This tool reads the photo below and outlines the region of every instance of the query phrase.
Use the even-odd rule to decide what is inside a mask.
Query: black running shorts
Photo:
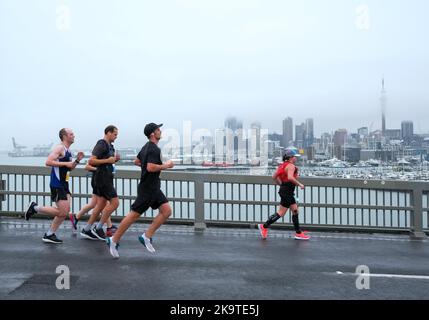
[[[140,191],[139,189],[137,198],[133,204],[131,205],[131,209],[136,212],[140,214],[144,213],[146,211],[150,208],[154,209],[155,210],[165,203],[168,203],[168,200],[161,190],[160,190],[150,193]]]
[[[109,201],[114,198],[118,197],[113,181],[113,174],[109,172],[105,171],[99,171],[97,170],[94,174],[93,181],[92,179],[93,194],[97,195],[106,199]]]
[[[57,202],[63,200],[68,200],[68,195],[72,193],[70,193],[68,183],[60,187],[50,187],[51,191],[51,198],[52,202]]]
[[[284,207],[289,208],[291,205],[296,204],[295,193],[294,194],[295,189],[295,185],[294,185],[290,183],[286,183],[281,186],[279,192],[278,192],[280,196],[281,199],[280,204]]]
[[[287,196],[281,196],[281,200],[280,203],[283,207],[290,208],[291,205],[296,204],[296,200],[294,196],[289,195]]]
[[[96,190],[95,183],[94,173],[91,178],[91,186],[93,190],[92,194],[95,194],[95,188]]]

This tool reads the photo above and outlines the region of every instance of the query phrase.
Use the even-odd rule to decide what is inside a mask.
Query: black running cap
[[[146,125],[144,129],[144,134],[149,138],[152,133],[157,129],[163,126],[163,124],[160,124],[150,123]]]

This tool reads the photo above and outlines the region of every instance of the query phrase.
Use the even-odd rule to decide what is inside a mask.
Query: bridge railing
[[[300,209],[300,222],[306,229],[383,232],[409,232],[414,238],[424,238],[428,229],[429,203],[429,184],[424,182],[314,178],[300,178],[306,189],[296,191]],[[173,214],[169,221],[177,223],[193,224],[196,230],[204,230],[207,225],[232,226],[254,226],[258,223],[266,221],[267,217],[276,212],[279,201],[278,188],[269,176],[196,173],[166,171],[161,174],[161,187],[172,205]],[[15,166],[0,166],[0,214],[21,216],[30,201],[35,201],[42,205],[51,205],[49,183],[50,169],[45,167]],[[115,183],[121,204],[113,216],[122,217],[127,214],[136,196],[140,175],[138,170],[118,170],[115,175]],[[71,212],[76,212],[89,201],[92,191],[89,177],[84,169],[75,169],[69,181],[73,197]],[[292,228],[291,216],[287,214],[275,224],[275,227]],[[153,210],[149,210],[141,220],[151,219],[154,215]]]

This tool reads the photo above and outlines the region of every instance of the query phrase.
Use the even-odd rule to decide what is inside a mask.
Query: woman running
[[[297,180],[298,176],[298,169],[295,165],[297,159],[300,155],[295,148],[287,148],[283,157],[284,162],[280,165],[275,173],[274,172],[273,178],[280,187],[279,193],[281,200],[278,211],[277,213],[272,215],[264,224],[257,224],[263,239],[266,239],[268,235],[268,228],[272,224],[285,215],[288,209],[290,209],[292,213],[292,219],[295,231],[295,239],[300,240],[309,240],[311,237],[300,229],[298,215],[298,208],[294,195],[295,187],[297,186],[304,190],[304,185]]]

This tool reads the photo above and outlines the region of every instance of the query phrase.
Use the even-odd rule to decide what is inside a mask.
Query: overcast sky
[[[429,47],[427,43],[429,2],[425,0],[371,0],[365,1],[343,0],[149,0],[47,0],[39,1],[17,0],[0,0],[0,125],[2,129],[0,150],[11,149],[11,136],[27,146],[57,142],[57,133],[61,127],[71,127],[76,133],[76,147],[92,147],[107,124],[116,124],[120,130],[117,146],[139,146],[145,140],[141,132],[146,122],[163,122],[167,128],[181,129],[183,121],[190,120],[194,129],[222,127],[226,116],[236,116],[249,126],[252,121],[260,121],[263,127],[280,132],[283,118],[291,116],[297,124],[312,116],[316,135],[342,127],[354,131],[359,127],[368,126],[374,130],[381,127],[379,99],[383,74],[385,78],[387,97],[387,128],[400,128],[400,120],[413,120],[416,133],[429,133]]]

